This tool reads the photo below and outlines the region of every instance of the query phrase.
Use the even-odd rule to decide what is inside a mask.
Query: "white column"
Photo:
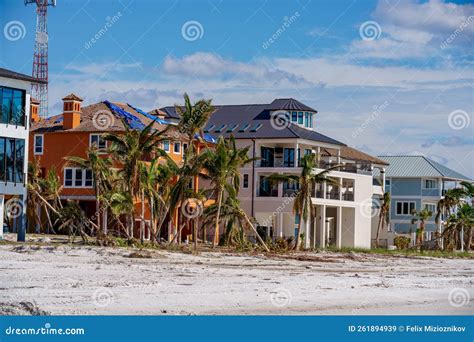
[[[340,148],[339,150],[338,148],[337,153],[337,164],[340,164],[341,162]]]
[[[316,211],[316,216],[313,223],[313,233],[312,235],[313,239],[313,243],[312,247],[315,248],[316,248],[316,243],[317,239],[316,241],[317,227],[317,213]]]
[[[311,214],[308,214],[308,218],[305,222],[305,248],[309,248],[310,246],[310,228],[311,218]]]
[[[4,195],[0,195],[0,221],[2,224],[0,230],[0,240],[4,239],[3,238],[3,231],[4,213]]]
[[[321,198],[326,199],[326,190],[327,186],[326,182],[323,182],[323,190],[322,188],[323,192],[323,197]]]
[[[277,237],[279,238],[283,238],[283,213],[279,213],[278,220],[278,228]]]
[[[297,142],[295,145],[295,167],[298,167],[299,160],[298,159],[298,153],[299,145]]]
[[[342,191],[343,179],[341,178],[339,178],[339,200],[342,200]]]
[[[337,227],[336,242],[336,246],[337,248],[341,248],[342,244],[342,208],[343,207],[339,206],[337,208]]]
[[[326,205],[322,205],[321,208],[321,222],[320,241],[320,247],[325,248],[326,236]]]
[[[382,185],[382,192],[384,193],[386,192],[385,188],[386,176],[385,172],[385,168],[383,168],[380,170],[382,177],[382,181],[381,179]]]
[[[317,146],[317,167],[320,168],[321,152],[320,146]]]

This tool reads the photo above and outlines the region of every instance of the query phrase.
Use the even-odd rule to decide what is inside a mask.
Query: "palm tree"
[[[463,191],[465,196],[470,198],[471,200],[471,206],[474,206],[474,183],[466,181],[459,182],[463,188]]]
[[[94,179],[94,185],[96,201],[96,213],[97,225],[100,229],[101,225],[100,214],[101,210],[100,205],[100,196],[110,190],[110,175],[112,164],[111,158],[105,157],[101,157],[98,148],[93,146],[87,150],[87,157],[84,158],[73,156],[64,157],[68,165],[84,169],[88,169],[92,171]],[[104,221],[103,233],[107,235],[107,225]]]
[[[302,156],[300,163],[301,171],[300,175],[288,175],[274,174],[268,177],[273,180],[296,183],[298,191],[296,193],[293,204],[293,212],[300,218],[298,223],[295,250],[299,250],[300,246],[300,242],[301,222],[307,220],[309,215],[312,211],[312,194],[316,185],[324,182],[332,184],[336,184],[334,181],[327,177],[328,173],[333,170],[339,168],[339,164],[318,173],[314,173],[314,170],[317,166],[317,154],[309,154],[303,157]]]
[[[175,105],[175,110],[180,117],[180,121],[178,125],[180,131],[187,136],[190,142],[197,138],[197,136],[203,137],[203,130],[214,110],[212,106],[212,100],[207,100],[203,99],[196,101],[193,106],[187,93],[184,93],[184,100],[185,102],[184,106]]]
[[[388,226],[389,220],[390,205],[391,199],[390,192],[385,192],[383,196],[383,200],[382,204],[380,208],[379,217],[378,227],[376,237],[376,246],[378,249],[379,245],[379,237],[381,232],[384,228],[387,223]]]
[[[460,204],[461,200],[464,194],[461,188],[456,188],[447,190],[442,199],[438,200],[435,219],[436,224],[437,222],[438,224],[442,215],[446,215],[447,218],[451,215],[453,208]]]
[[[414,224],[419,221],[420,223],[419,230],[419,234],[417,234],[417,245],[422,244],[424,240],[425,222],[428,218],[430,218],[433,214],[431,211],[426,208],[423,209],[419,211],[413,210],[411,214],[412,214],[412,217],[411,224]]]
[[[466,203],[459,207],[458,211],[450,216],[447,221],[446,228],[443,233],[443,237],[448,240],[445,247],[446,249],[451,250],[458,244],[458,238],[461,232],[466,231],[468,232],[468,238],[463,241],[461,239],[460,243],[464,245],[466,251],[470,251],[470,246],[471,242],[470,238],[471,234],[474,224],[474,208]]]
[[[117,160],[121,165],[120,173],[124,184],[124,190],[128,192],[131,198],[135,201],[140,193],[140,177],[139,166],[140,162],[148,159],[155,152],[160,150],[157,146],[157,142],[161,141],[169,126],[162,131],[154,130],[154,121],[141,130],[130,129],[128,125],[124,122],[125,132],[121,133],[105,133],[104,139],[111,142],[109,150],[113,158]],[[135,217],[135,209],[128,214],[129,228],[129,235],[133,236]]]
[[[42,219],[41,218],[41,211],[43,207],[43,200],[39,197],[41,197],[42,189],[41,182],[42,184],[40,161],[39,159],[36,159],[28,164],[28,173],[27,194],[27,205],[28,217],[31,218],[37,232],[38,232],[41,226]]]
[[[225,139],[220,137],[214,150],[207,149],[202,153],[203,157],[203,165],[207,172],[206,177],[210,179],[212,189],[217,199],[217,210],[215,222],[215,227],[213,243],[214,248],[219,242],[219,236],[220,214],[224,196],[226,192],[229,193],[233,191],[238,192],[240,185],[240,169],[255,159],[249,158],[248,154],[250,147],[241,148],[237,148],[235,138],[231,135],[229,139]]]

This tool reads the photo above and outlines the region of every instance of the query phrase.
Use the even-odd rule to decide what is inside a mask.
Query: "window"
[[[243,177],[243,188],[248,188],[249,186],[249,176],[248,174],[244,174]]]
[[[73,171],[75,170],[68,168],[70,169],[65,169],[64,182],[64,186],[67,187],[72,187],[73,183]]]
[[[234,131],[238,126],[238,124],[234,124],[230,126],[229,126],[227,130],[228,133],[230,133]]]
[[[181,152],[181,143],[179,142],[175,142],[174,145],[173,152],[176,154],[180,154]]]
[[[305,151],[304,155],[306,156],[307,155],[311,155],[312,153],[312,149],[305,149]]]
[[[41,155],[43,154],[44,144],[44,136],[39,134],[38,135],[34,135],[34,154],[37,155]]]
[[[396,214],[399,215],[410,215],[412,211],[416,209],[415,202],[411,201],[400,201],[396,203]]]
[[[261,147],[261,166],[264,167],[273,167],[274,165],[274,150],[273,148],[265,147]]]
[[[73,188],[71,187],[80,188],[89,188],[93,187],[93,174],[92,170],[88,169],[76,168],[64,168],[64,187]]]
[[[164,140],[163,143],[163,147],[164,151],[169,152],[170,152],[170,144],[169,140]]]
[[[13,181],[16,183],[23,183],[24,179],[24,168],[25,146],[25,141],[21,139],[16,139],[15,142],[15,147],[14,176]]]
[[[227,125],[225,124],[223,124],[219,126],[215,131],[215,133],[222,133],[224,129]]]
[[[432,213],[435,213],[436,211],[436,205],[431,203],[425,203],[424,206],[424,208],[428,210]]]
[[[90,144],[91,148],[94,144],[96,147],[96,148],[103,151],[104,150],[107,148],[107,143],[106,141],[101,134],[91,134],[90,137]]]
[[[385,182],[385,187],[384,191],[387,192],[391,192],[391,181],[390,179],[386,179]]]
[[[305,112],[305,127],[309,127],[309,113],[307,112]]]
[[[310,113],[309,116],[309,127],[312,128],[313,128],[313,113]]]
[[[25,142],[23,139],[5,138],[0,138],[0,181],[6,182],[19,183],[23,183],[24,181],[25,150]]]
[[[255,124],[251,129],[250,132],[257,132],[263,125],[261,123],[257,123],[259,124]]]
[[[437,188],[437,184],[436,180],[430,179],[425,179],[423,185],[425,190],[426,189],[435,189]]]
[[[239,132],[244,132],[249,128],[250,124],[246,123],[247,124],[242,125],[240,129],[239,128]]]
[[[188,148],[188,144],[187,143],[183,143],[183,151],[184,153],[187,149]]]
[[[93,185],[93,175],[92,170],[88,169],[86,169],[85,172],[85,187],[92,187]]]
[[[298,124],[303,124],[303,112],[298,112]]]
[[[16,125],[25,126],[25,97],[26,93],[24,90],[16,89],[5,87],[0,87],[0,123]]]
[[[207,133],[208,133],[216,126],[213,124],[209,124],[211,125],[207,126],[207,128],[205,128],[204,132]]]
[[[297,112],[295,111],[293,112],[292,113],[292,120],[290,121],[294,122],[297,122]]]
[[[284,167],[294,167],[295,165],[295,149],[291,148],[284,148]]]

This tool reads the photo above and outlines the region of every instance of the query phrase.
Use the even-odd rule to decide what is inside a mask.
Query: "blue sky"
[[[48,20],[49,25],[50,107],[52,115],[60,112],[62,96],[73,91],[84,98],[86,104],[106,99],[132,103],[147,110],[180,102],[184,91],[195,97],[213,98],[215,104],[246,103],[267,103],[278,97],[294,97],[319,110],[316,130],[372,154],[418,153],[424,154],[474,179],[473,81],[474,77],[474,6],[466,2],[392,0],[370,1],[156,1],[147,0],[93,1],[58,1],[58,6],[49,9]],[[23,1],[0,0],[0,66],[27,74],[31,73],[35,24],[34,5],[23,6]],[[11,36],[8,30],[12,22],[19,26],[20,36]]]

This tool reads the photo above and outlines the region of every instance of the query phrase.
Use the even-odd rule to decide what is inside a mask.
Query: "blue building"
[[[436,230],[435,217],[437,204],[446,190],[458,186],[459,181],[471,181],[469,178],[443,165],[423,156],[379,156],[379,158],[389,163],[385,171],[385,187],[384,192],[391,192],[390,225],[391,232],[402,233],[416,232],[416,225],[411,224],[412,217],[411,213],[414,209],[418,211],[427,208],[434,213],[425,226],[428,233]]]

